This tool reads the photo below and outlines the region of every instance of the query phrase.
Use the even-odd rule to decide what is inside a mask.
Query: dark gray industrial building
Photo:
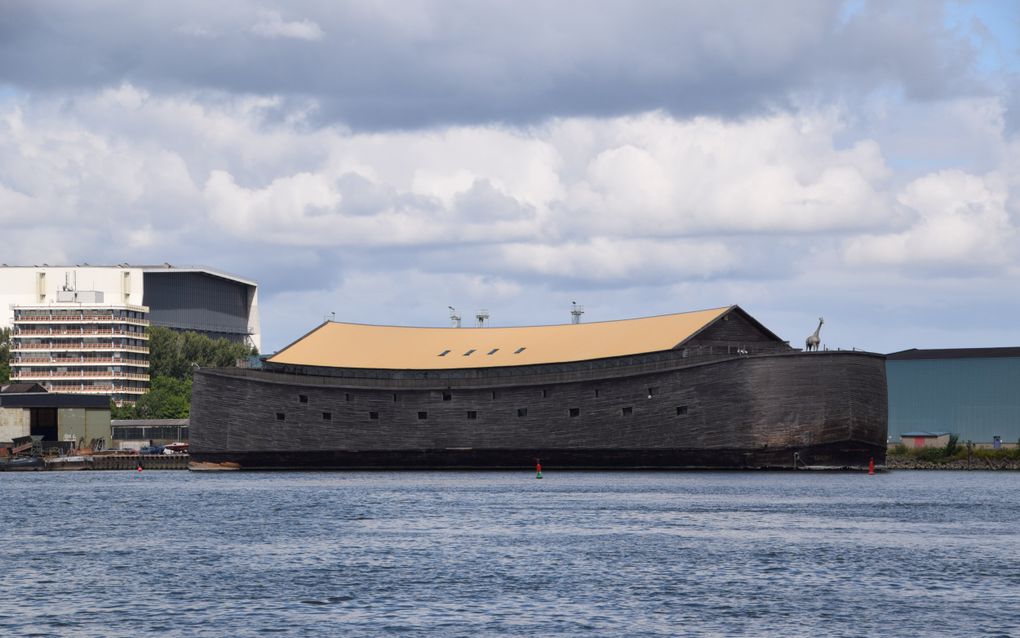
[[[907,432],[947,432],[959,435],[961,441],[972,441],[979,444],[995,444],[996,439],[1003,445],[1015,445],[1020,437],[1020,347],[999,348],[937,349],[912,349],[888,355],[886,364],[889,399],[889,435],[894,441]]]
[[[255,282],[202,267],[179,267],[167,266],[141,266],[143,273],[143,304],[149,308],[149,318],[151,325],[198,332],[214,338],[225,338],[232,341],[245,342],[260,347],[257,289]]]

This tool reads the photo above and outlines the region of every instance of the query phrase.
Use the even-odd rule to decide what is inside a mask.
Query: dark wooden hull
[[[227,369],[198,370],[194,378],[190,449],[193,462],[238,464],[241,469],[421,469],[528,468],[539,458],[545,468],[613,469],[680,468],[791,468],[796,467],[859,468],[884,463],[887,436],[885,364],[881,356],[856,352],[784,353],[694,361],[677,351],[607,360],[522,369],[446,371],[433,375],[411,371],[258,371]]]

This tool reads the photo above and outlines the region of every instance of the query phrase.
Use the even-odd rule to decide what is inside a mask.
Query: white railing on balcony
[[[106,350],[116,350],[135,353],[149,354],[149,350],[147,346],[122,345],[104,342],[100,343],[64,343],[60,342],[42,343],[25,343],[15,340],[11,346],[11,352],[27,351],[30,350],[36,351],[40,350],[47,351],[83,351]]]
[[[147,326],[151,324],[147,319],[143,319],[126,317],[118,317],[106,315],[82,315],[78,316],[60,315],[42,315],[40,316],[16,316],[13,321],[14,324],[65,323],[77,324],[78,323],[122,323],[143,326]]]
[[[68,379],[124,379],[148,381],[150,375],[137,373],[102,371],[70,371],[64,372],[27,369],[23,370],[17,369],[12,369],[11,380],[30,380],[55,378]]]
[[[125,330],[107,329],[96,327],[90,328],[84,327],[80,329],[27,329],[19,326],[15,326],[12,336],[13,338],[24,337],[37,337],[66,336],[70,335],[77,336],[124,336],[141,340],[148,340],[148,334],[144,332],[134,332]]]
[[[130,387],[111,384],[95,385],[71,384],[47,384],[47,388],[50,392],[63,393],[88,394],[144,394],[148,388]]]
[[[66,357],[26,357],[22,356],[11,359],[10,364],[20,366],[32,366],[71,365],[83,366],[106,365],[116,365],[136,367],[148,367],[149,362],[145,360],[137,360],[106,358]]]

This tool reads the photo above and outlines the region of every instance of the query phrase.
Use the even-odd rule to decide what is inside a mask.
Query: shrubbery
[[[918,460],[930,462],[936,462],[944,460],[948,458],[945,452],[945,448],[933,447],[927,447],[923,448],[918,448],[910,451],[910,455]]]
[[[10,367],[9,363],[10,355],[10,338],[11,332],[10,328],[0,328],[0,384],[9,381],[10,377]]]
[[[936,463],[967,459],[969,454],[972,459],[1005,460],[1020,460],[1020,441],[1018,447],[1007,449],[975,448],[971,442],[960,446],[958,435],[952,434],[944,447],[909,448],[901,443],[894,446],[890,452],[890,456],[906,456],[920,461]]]
[[[944,456],[951,457],[955,455],[960,450],[959,443],[959,434],[950,434],[949,439],[944,449]]]
[[[195,332],[179,332],[161,327],[150,327],[149,332],[150,362],[150,387],[147,393],[141,396],[134,406],[111,407],[111,414],[114,419],[172,419],[189,417],[192,384],[191,377],[194,367],[227,367],[235,365],[236,361],[257,354],[257,350],[250,346],[222,339],[213,339]]]

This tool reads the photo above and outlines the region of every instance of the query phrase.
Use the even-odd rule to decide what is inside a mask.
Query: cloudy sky
[[[1020,4],[1001,2],[875,1],[459,1],[92,1],[0,0],[0,263],[201,263],[260,281],[264,350],[274,351],[334,313],[340,321],[446,326],[448,304],[468,318],[487,307],[493,326],[568,322],[570,301],[582,303],[594,321],[738,304],[797,345],[824,315],[823,343],[888,352],[911,347],[1020,346]]]

